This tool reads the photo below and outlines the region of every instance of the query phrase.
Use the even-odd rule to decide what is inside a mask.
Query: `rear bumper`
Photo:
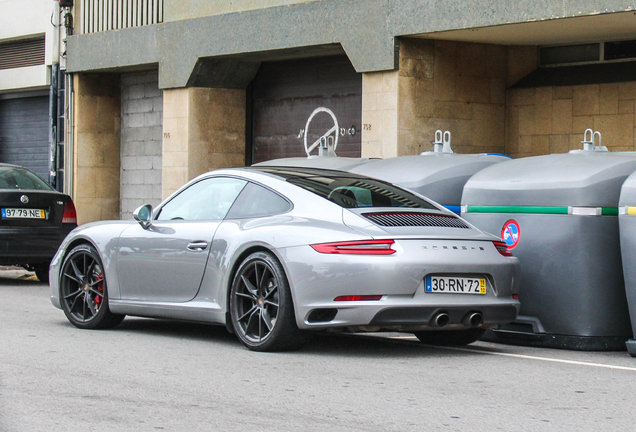
[[[65,224],[60,227],[0,227],[0,265],[17,265],[49,263],[52,259],[63,240],[77,226],[73,224]]]
[[[434,328],[434,316],[445,312],[449,318],[444,329],[462,329],[470,327],[463,322],[467,314],[476,312],[482,315],[481,328],[489,328],[514,321],[519,311],[519,302],[513,298],[518,286],[518,259],[504,257],[496,250],[492,242],[463,240],[427,239],[397,239],[394,245],[395,254],[383,256],[320,254],[308,246],[280,250],[291,287],[298,327],[304,329],[346,328],[364,330],[388,329],[407,331],[416,331]],[[486,295],[440,293],[427,293],[425,289],[425,276],[437,274],[486,277]],[[365,295],[381,296],[380,300],[335,301],[339,296],[361,296]]]
[[[418,330],[423,326],[430,327],[434,327],[433,318],[441,313],[446,313],[449,317],[448,327],[455,326],[467,327],[462,321],[471,313],[480,313],[483,317],[483,321],[480,327],[488,328],[500,324],[508,323],[512,321],[516,318],[518,311],[518,304],[505,304],[501,305],[458,306],[412,307],[404,307],[388,308],[377,313],[369,325],[405,331]]]
[[[380,301],[363,301],[356,304],[345,304],[334,302],[310,309],[305,320],[298,327],[305,329],[326,329],[333,328],[348,329],[358,331],[369,331],[388,330],[409,332],[440,329],[449,330],[458,330],[474,327],[468,320],[471,315],[477,312],[481,317],[477,327],[487,329],[512,322],[517,316],[520,306],[518,301],[513,299],[482,299],[478,301],[468,302],[464,299],[453,299],[457,302],[437,302],[431,303],[421,295],[417,295],[412,298],[390,298]],[[446,314],[449,318],[441,328],[436,321],[439,314]]]

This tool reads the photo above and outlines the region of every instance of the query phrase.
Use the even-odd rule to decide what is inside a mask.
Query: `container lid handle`
[[[437,130],[435,133],[435,140],[433,141],[434,151],[436,153],[453,153],[451,146],[451,135],[450,131]]]
[[[590,127],[584,131],[584,139],[582,142],[584,146],[583,150],[588,151],[607,152],[608,150],[606,146],[602,146],[602,137],[600,131],[593,131]],[[598,145],[596,145],[596,138],[598,135]],[[588,137],[588,132],[589,134],[589,140]]]

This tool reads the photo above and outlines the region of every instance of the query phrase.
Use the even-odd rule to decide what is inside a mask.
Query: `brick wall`
[[[120,192],[121,206],[121,219],[132,219],[132,212],[138,207],[144,204],[151,204],[155,206],[161,202],[162,158],[162,123],[163,101],[162,91],[158,87],[158,72],[147,72],[121,75],[121,115],[122,119],[121,136],[121,188]]]
[[[421,39],[401,39],[400,44],[400,66],[397,72],[368,73],[363,76],[362,115],[363,119],[362,154],[368,157],[388,157],[417,154],[432,150],[431,142],[437,129],[448,130],[452,133],[452,150],[459,153],[505,152],[505,110],[509,47],[498,45],[425,40]],[[526,66],[519,63],[521,70]]]
[[[508,67],[507,60],[507,47],[498,45],[416,40],[409,40],[400,45],[400,95],[403,100],[399,114],[400,128],[401,154],[412,154],[433,150],[430,143],[437,129],[452,131],[452,149],[458,153],[503,152],[505,141],[505,91]]]
[[[199,88],[190,88],[168,89],[164,91],[165,102],[163,116],[163,156],[162,191],[164,199],[188,181],[199,175],[214,169],[228,167],[245,166],[245,156],[246,90]]]
[[[621,83],[574,86],[559,86],[509,90],[506,117],[506,150],[512,157],[520,157],[556,153],[563,153],[573,149],[581,149],[584,131],[589,128],[600,131],[602,135],[602,144],[612,151],[634,151],[635,129],[636,82]]]
[[[117,219],[120,214],[119,198],[120,188],[120,127],[121,123],[120,96],[120,84],[119,77],[115,75],[97,75],[75,74],[74,79],[75,98],[74,111],[75,124],[74,133],[75,150],[74,155],[74,172],[73,193],[79,224],[100,220]]]

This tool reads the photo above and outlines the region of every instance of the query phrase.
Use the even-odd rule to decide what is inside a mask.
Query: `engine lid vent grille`
[[[462,228],[467,229],[471,228],[458,217],[423,213],[366,213],[362,215],[379,225],[387,227],[402,227],[417,226],[431,227]]]

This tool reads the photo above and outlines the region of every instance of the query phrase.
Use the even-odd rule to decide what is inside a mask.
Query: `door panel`
[[[168,302],[185,302],[193,299],[198,292],[215,232],[236,199],[247,183],[247,180],[225,177],[208,177],[193,183],[155,211],[152,223],[144,229],[139,223],[126,229],[120,236],[117,256],[118,274],[122,299],[129,300]]]
[[[121,234],[118,251],[117,266],[122,299],[129,300],[168,302],[185,302],[194,298],[198,291],[204,272],[214,234],[221,221],[154,221],[149,229],[144,229],[139,225],[133,225]]]

